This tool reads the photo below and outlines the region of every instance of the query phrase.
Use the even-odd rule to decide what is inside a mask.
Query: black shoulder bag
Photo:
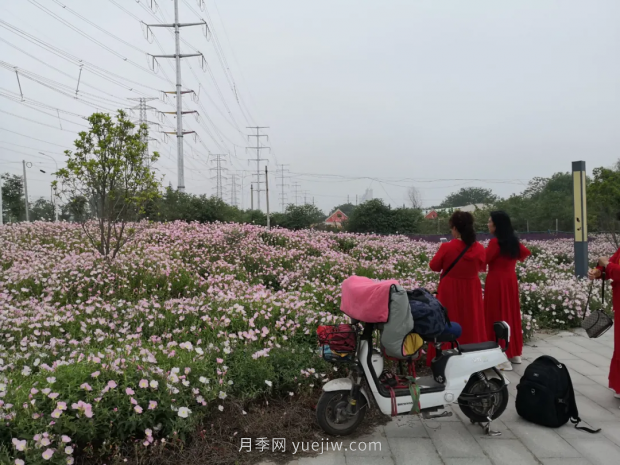
[[[587,312],[594,283],[592,282],[589,290],[587,303],[583,313],[583,318],[581,324],[582,327],[586,332],[589,338],[597,338],[601,336],[611,328],[613,324],[612,319],[601,309],[595,311],[586,317],[586,312]],[[602,297],[602,304],[604,307],[605,297],[605,273],[603,272],[601,277],[602,285],[602,289],[601,293]]]

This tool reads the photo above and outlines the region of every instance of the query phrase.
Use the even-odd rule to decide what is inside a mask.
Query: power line
[[[3,131],[18,135],[23,137],[52,145],[66,149],[66,146],[61,145],[57,144],[44,140],[32,137],[32,136],[27,135],[23,134],[1,127],[0,126],[0,131]]]
[[[285,187],[288,187],[289,185],[285,183],[285,179],[289,179],[289,175],[285,177],[285,172],[289,171],[284,167],[290,165],[281,164],[277,166],[279,166],[278,175],[279,182],[278,187],[282,188],[281,189],[280,198],[282,210],[283,214],[284,213],[286,205],[287,198],[285,192]]]
[[[216,197],[223,200],[223,179],[227,179],[222,176],[222,172],[228,170],[222,167],[222,164],[225,160],[226,154],[214,154],[215,159],[211,161],[216,163],[216,167],[211,170],[216,172],[216,176],[211,179],[216,179]]]

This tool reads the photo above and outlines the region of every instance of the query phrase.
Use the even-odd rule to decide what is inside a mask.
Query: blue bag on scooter
[[[416,290],[407,291],[408,298],[415,327],[414,332],[428,339],[436,337],[443,333],[450,324],[446,309],[432,294],[425,289],[421,288]]]

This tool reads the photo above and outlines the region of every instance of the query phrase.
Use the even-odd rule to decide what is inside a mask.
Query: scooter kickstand
[[[445,411],[441,413],[436,415],[432,415],[428,412],[422,412],[422,418],[426,420],[429,420],[441,418],[450,417],[454,414],[451,413],[453,412]]]
[[[498,437],[502,435],[503,434],[499,431],[495,431],[491,429],[492,424],[492,420],[491,417],[487,417],[488,421],[484,426],[481,422],[480,425],[483,429],[486,435],[492,437]]]

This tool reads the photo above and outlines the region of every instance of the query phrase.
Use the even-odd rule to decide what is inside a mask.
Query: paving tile
[[[575,343],[574,339],[568,340],[561,340],[552,342],[554,346],[573,354],[592,353],[591,349]]]
[[[485,457],[478,457],[474,458],[443,458],[444,465],[492,465],[489,459]]]
[[[515,439],[499,440],[494,438],[480,440],[480,444],[493,463],[500,465],[508,464],[513,465],[538,465],[539,463],[536,459],[521,442]]]
[[[571,445],[581,453],[583,457],[594,465],[617,465],[620,460],[620,448],[607,439],[602,439],[583,438],[579,439],[571,440]]]
[[[385,455],[383,456],[369,456],[371,457],[363,456],[357,456],[353,457],[349,456],[346,456],[346,461],[347,465],[395,465],[394,460],[391,455]],[[309,462],[308,465],[315,465]]]
[[[611,359],[599,354],[589,351],[586,353],[582,353],[578,354],[581,359],[598,367],[608,369],[611,363]]]
[[[331,453],[327,454],[318,455],[314,457],[304,457],[297,460],[298,465],[347,465],[346,459],[343,453],[335,454],[337,453]],[[292,465],[291,463],[286,465]]]
[[[609,382],[609,380],[608,375],[590,375],[588,378],[600,385],[604,387],[608,388]],[[609,391],[613,393],[611,390]]]
[[[552,429],[524,422],[507,423],[507,425],[515,435],[527,448],[537,458],[560,458],[564,457],[577,458],[582,457],[576,450],[572,448],[568,442],[554,431]]]
[[[593,365],[583,360],[568,360],[566,363],[571,371],[573,370],[581,374],[586,376],[595,375],[604,375],[608,373],[608,369],[604,369]]]
[[[587,422],[606,422],[617,421],[618,417],[613,413],[606,409],[587,397],[576,393],[576,403],[582,419]]]
[[[419,416],[405,416],[403,417],[397,417],[384,426],[384,434],[389,438],[399,437],[404,438],[428,438],[429,434],[422,421]]]
[[[540,460],[543,465],[592,465],[590,462],[583,458],[544,458]]]
[[[567,361],[566,364],[568,367],[572,382],[574,386],[581,385],[596,385],[596,383],[590,376],[586,376],[578,372],[571,368],[571,361]]]
[[[575,392],[585,396],[586,397],[615,414],[620,415],[620,400],[615,398],[614,397],[614,393],[609,389],[594,383],[593,385],[575,385],[574,388]]]
[[[411,465],[412,463],[428,465],[444,465],[435,448],[434,444],[430,439],[418,438],[411,439],[407,438],[389,438],[390,449],[396,465]]]
[[[444,423],[437,429],[429,430],[430,436],[440,456],[450,458],[465,458],[484,457],[484,453],[464,424],[460,423]]]
[[[620,423],[616,422],[615,423],[597,424],[596,426],[602,429],[601,433],[607,438],[613,442],[618,446],[620,446]]]

